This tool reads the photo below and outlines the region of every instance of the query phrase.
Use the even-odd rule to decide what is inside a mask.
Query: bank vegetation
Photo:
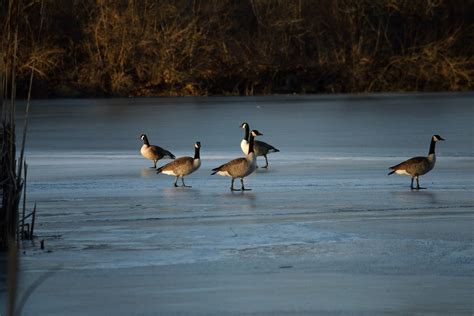
[[[30,74],[34,64],[35,78],[33,93],[35,97],[221,95],[249,95],[283,93],[341,93],[411,91],[461,91],[472,90],[474,83],[474,24],[474,1],[468,0],[227,0],[74,0],[26,1],[14,1],[25,21],[18,33],[17,88],[19,94],[25,96],[28,90]],[[1,22],[8,14],[8,1],[2,3]],[[43,37],[39,41],[36,32],[41,20]]]

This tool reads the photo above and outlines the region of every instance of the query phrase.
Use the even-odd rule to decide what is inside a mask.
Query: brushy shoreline
[[[19,2],[15,9],[18,17],[26,22],[19,28],[18,67],[18,91],[21,97],[26,95],[31,67],[34,63],[36,76],[32,94],[37,97],[165,96],[200,95],[263,95],[279,93],[332,93],[433,91],[468,91],[473,89],[474,65],[473,23],[474,5],[473,1],[404,1],[400,0],[362,1],[343,0],[337,1],[288,1],[265,1],[259,0],[237,1],[94,1]],[[43,28],[41,40],[36,40],[35,33],[40,20]],[[3,5],[1,13],[2,18],[9,15],[9,9]]]

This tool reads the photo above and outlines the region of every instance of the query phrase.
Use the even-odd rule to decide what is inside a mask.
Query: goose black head
[[[252,130],[252,134],[254,137],[264,135],[261,133],[257,130]]]
[[[143,141],[148,138],[147,137],[145,134],[141,134],[140,139]]]
[[[437,135],[433,135],[432,139],[436,142],[438,141],[442,141],[446,140],[444,139],[439,135],[435,134]]]
[[[195,143],[195,148],[200,149],[201,148],[201,144],[199,141]]]
[[[249,126],[247,122],[243,122],[240,127],[243,128],[248,128]]]

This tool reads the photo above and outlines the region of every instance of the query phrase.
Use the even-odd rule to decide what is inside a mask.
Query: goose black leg
[[[414,189],[413,184],[414,177],[412,177],[411,180],[411,185],[410,186],[412,190]]]
[[[182,186],[185,187],[191,187],[193,186],[189,186],[185,185],[184,181],[184,177],[181,177],[182,181]]]
[[[178,178],[180,177],[177,176],[175,181],[174,184],[175,187],[178,187],[177,182],[178,182]]]
[[[268,160],[266,155],[263,155],[265,159],[266,163],[264,167],[261,168],[268,168]]]
[[[154,164],[152,167],[148,167],[151,168],[157,169],[156,168],[157,160],[153,160]]]
[[[241,185],[242,191],[249,191],[253,189],[245,189],[244,184],[243,178],[241,178]]]
[[[232,178],[231,185],[231,189],[230,187],[231,191],[240,191],[240,189],[234,189],[234,180],[236,179]]]
[[[418,190],[423,189],[427,189],[423,187],[420,187],[419,182],[419,178],[417,175],[416,180],[417,184],[417,188],[416,189]]]

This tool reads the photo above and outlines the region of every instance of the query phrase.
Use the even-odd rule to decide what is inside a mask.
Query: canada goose
[[[255,140],[254,141],[254,153],[258,156],[263,156],[265,159],[266,163],[264,167],[262,168],[268,168],[268,163],[267,154],[275,152],[279,152],[279,150],[267,143],[261,141]],[[245,122],[241,124],[241,128],[245,128],[245,132],[244,137],[241,142],[241,147],[244,154],[247,154],[249,150],[249,139],[250,135],[249,130],[250,132],[249,124]],[[262,135],[264,134],[259,134]]]
[[[246,157],[234,159],[212,170],[213,171],[212,175],[216,174],[216,173],[222,176],[228,176],[232,178],[230,190],[235,191],[241,191],[238,189],[234,189],[234,181],[237,177],[241,179],[241,190],[243,191],[252,189],[245,189],[243,179],[244,178],[252,173],[256,170],[256,156],[254,152],[253,145],[253,141],[255,136],[262,134],[256,130],[253,130],[249,138],[250,140],[249,151]]]
[[[175,187],[178,187],[177,183],[180,176],[182,180],[182,187],[192,187],[190,186],[186,186],[184,182],[184,177],[192,173],[198,169],[201,165],[200,156],[200,150],[201,146],[200,142],[196,142],[194,146],[195,150],[194,158],[186,156],[178,158],[175,160],[157,169],[157,174],[161,173],[169,175],[176,176],[176,180],[174,184]]]
[[[421,189],[419,183],[419,176],[423,175],[427,173],[434,168],[435,162],[436,162],[435,149],[436,142],[445,140],[440,135],[433,135],[431,139],[429,153],[427,157],[420,156],[409,159],[397,165],[390,167],[391,171],[388,175],[395,173],[402,175],[407,175],[411,176],[411,189],[414,189],[413,184],[413,180],[416,179],[417,185],[416,189]]]
[[[144,133],[140,137],[143,142],[140,152],[142,156],[154,162],[154,166],[150,168],[156,168],[157,161],[164,158],[175,159],[175,156],[170,152],[158,146],[152,145],[150,145],[147,137]]]

